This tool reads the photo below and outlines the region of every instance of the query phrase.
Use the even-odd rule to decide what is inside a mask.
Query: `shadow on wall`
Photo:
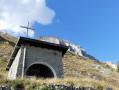
[[[31,66],[30,66],[26,72],[26,76],[34,76],[38,78],[53,78],[54,76],[54,75],[51,69],[48,67],[44,65],[40,64],[35,64]]]

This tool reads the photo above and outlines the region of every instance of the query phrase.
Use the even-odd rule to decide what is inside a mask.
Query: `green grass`
[[[5,58],[1,58],[0,61],[1,66],[2,65],[7,65],[5,64],[9,61]]]

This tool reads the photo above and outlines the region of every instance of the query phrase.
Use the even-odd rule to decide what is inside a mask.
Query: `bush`
[[[20,89],[18,90],[22,89],[20,90],[24,89],[24,84],[23,83],[19,83],[15,85],[14,88],[16,90],[17,90]]]
[[[67,85],[73,86],[74,85],[73,81],[67,81]]]
[[[39,90],[51,90],[50,87],[49,89],[47,85],[45,85]]]
[[[11,83],[12,87],[13,85],[14,90],[24,90],[25,87],[24,84],[23,80],[15,80],[11,81],[10,79]]]
[[[94,88],[98,90],[103,90],[103,87],[97,84],[93,86],[95,87]]]

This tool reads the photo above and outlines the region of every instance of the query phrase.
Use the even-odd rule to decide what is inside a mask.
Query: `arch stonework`
[[[68,47],[56,44],[46,42],[33,39],[26,38],[22,37],[20,37],[16,45],[7,65],[6,70],[9,70],[8,77],[8,79],[11,79],[22,78],[26,77],[26,72],[30,66],[32,66],[34,64],[41,64],[47,66],[53,73],[54,74],[54,78],[61,78],[65,77],[63,75],[63,70],[62,57],[68,49]]]
[[[36,63],[40,63],[45,65],[49,67],[53,72],[55,76],[55,78],[62,78],[63,76],[63,72],[62,57],[62,53],[58,51],[51,50],[45,49],[38,47],[37,48],[32,46],[27,46],[26,53],[27,51],[26,56],[26,58],[25,63],[26,61],[25,66],[25,73],[28,68],[29,67],[33,64]]]
[[[35,62],[37,63],[34,63],[27,68],[25,74],[26,75],[27,70],[33,65],[37,64],[42,65],[44,65],[48,67],[52,72],[54,76],[54,78],[58,78],[57,77],[55,70],[49,65],[45,63],[39,62]]]

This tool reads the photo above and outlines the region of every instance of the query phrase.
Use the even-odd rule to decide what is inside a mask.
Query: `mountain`
[[[25,90],[31,90],[30,87],[32,87],[40,85],[60,85],[58,84],[65,85],[71,85],[83,87],[91,87],[96,89],[94,90],[108,90],[106,89],[110,87],[114,90],[119,90],[119,73],[114,69],[109,64],[100,62],[95,60],[90,60],[89,58],[85,58],[82,53],[83,50],[79,45],[80,53],[81,51],[80,55],[75,54],[75,52],[67,51],[67,52],[64,56],[62,61],[63,61],[64,78],[62,79],[53,79],[45,80],[42,78],[37,80],[34,78],[29,80],[27,79],[10,80],[7,80],[8,71],[5,70],[6,64],[8,63],[8,59],[11,54],[15,44],[16,43],[18,39],[17,38],[10,35],[6,33],[0,33],[0,86],[3,85],[10,85],[14,86],[16,85],[20,86],[20,85],[25,87]],[[63,41],[65,41],[71,46],[69,47],[74,49],[75,50],[79,50],[74,48],[74,47],[76,48],[78,46],[76,45],[73,46],[73,44],[65,40]],[[59,40],[57,40],[57,45],[59,42]],[[104,89],[99,89],[102,88]],[[63,45],[65,45],[64,43]]]
[[[76,45],[66,40],[58,38],[59,37],[49,36],[38,36],[36,39],[44,41],[53,43],[63,45],[69,46],[68,52],[69,51],[74,52],[76,54],[82,57],[91,59],[92,60],[97,60],[95,57],[88,54],[86,52],[80,45]]]

